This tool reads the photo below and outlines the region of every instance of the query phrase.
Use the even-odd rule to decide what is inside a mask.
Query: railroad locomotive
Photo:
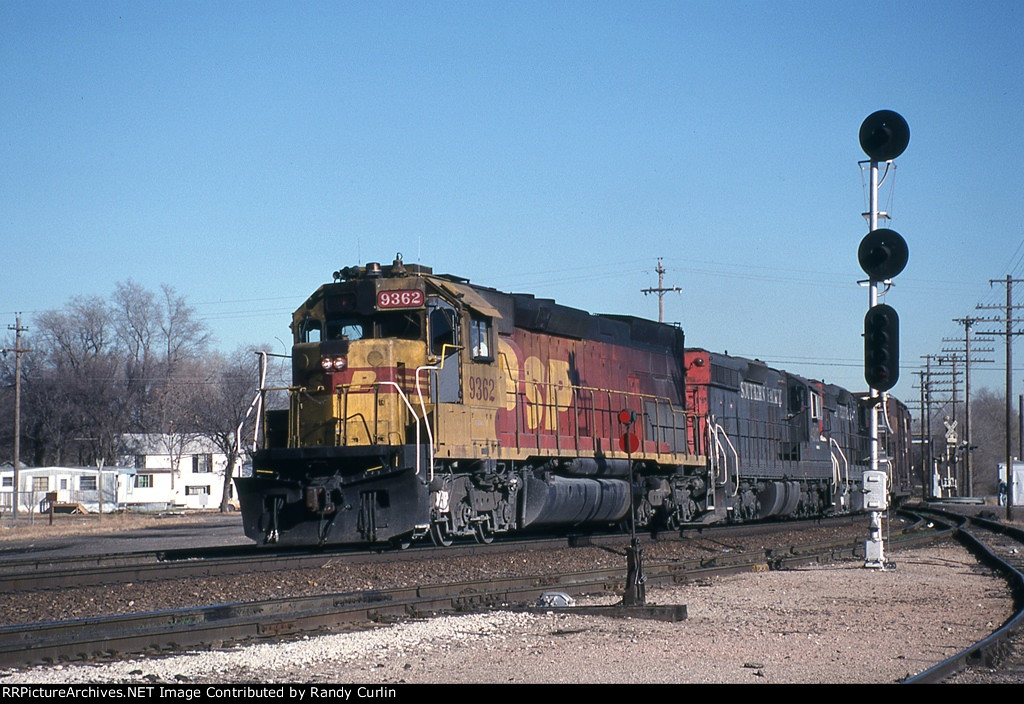
[[[247,536],[259,542],[287,544],[360,543],[405,545],[425,537],[442,546],[462,537],[488,543],[496,535],[530,530],[593,529],[634,522],[641,529],[670,529],[713,522],[844,513],[861,509],[860,479],[868,458],[866,400],[837,387],[773,369],[760,362],[686,348],[680,328],[623,315],[594,315],[527,294],[505,293],[418,265],[404,264],[399,256],[392,264],[342,268],[293,314],[292,378],[286,407],[262,412],[263,446],[254,453],[252,477],[235,478]],[[894,475],[909,471],[906,407],[890,398],[885,418],[892,416],[883,446]]]

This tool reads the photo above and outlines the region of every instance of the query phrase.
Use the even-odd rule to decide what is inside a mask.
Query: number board
[[[406,289],[402,290],[385,290],[377,292],[377,308],[382,309],[417,308],[424,306],[424,295],[423,291],[416,289]]]

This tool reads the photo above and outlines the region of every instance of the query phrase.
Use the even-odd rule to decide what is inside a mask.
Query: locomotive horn
[[[909,143],[910,133],[908,124],[902,116],[892,110],[879,110],[867,117],[862,124],[859,133],[859,138],[862,149],[873,161],[888,161],[894,159],[904,152]]]

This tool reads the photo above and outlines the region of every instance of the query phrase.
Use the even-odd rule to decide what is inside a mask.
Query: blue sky
[[[938,353],[963,331],[951,319],[978,313],[974,305],[1004,302],[1004,288],[988,281],[1024,273],[1024,2],[718,2],[252,2],[0,0],[0,224],[6,260],[0,280],[0,323],[61,306],[73,295],[106,295],[129,277],[154,290],[166,282],[185,294],[227,351],[241,344],[286,340],[290,311],[337,268],[403,257],[498,289],[529,292],[592,311],[657,317],[657,299],[640,291],[655,284],[659,256],[667,270],[666,319],[682,323],[689,344],[761,358],[784,368],[856,389],[863,387],[861,330],[867,299],[855,253],[864,234],[867,194],[857,134],[864,117],[879,109],[897,110],[911,125],[911,141],[882,190],[883,205],[910,246],[910,264],[884,299],[902,315],[902,377],[894,393],[915,400],[920,355]],[[975,376],[981,384],[1002,385],[996,369]],[[1005,363],[999,339],[993,366]]]

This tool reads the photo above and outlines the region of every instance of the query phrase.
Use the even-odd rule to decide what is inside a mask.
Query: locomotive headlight
[[[325,372],[338,371],[344,370],[347,366],[347,358],[344,356],[337,356],[333,357],[329,356],[324,356],[321,360],[321,367]]]

